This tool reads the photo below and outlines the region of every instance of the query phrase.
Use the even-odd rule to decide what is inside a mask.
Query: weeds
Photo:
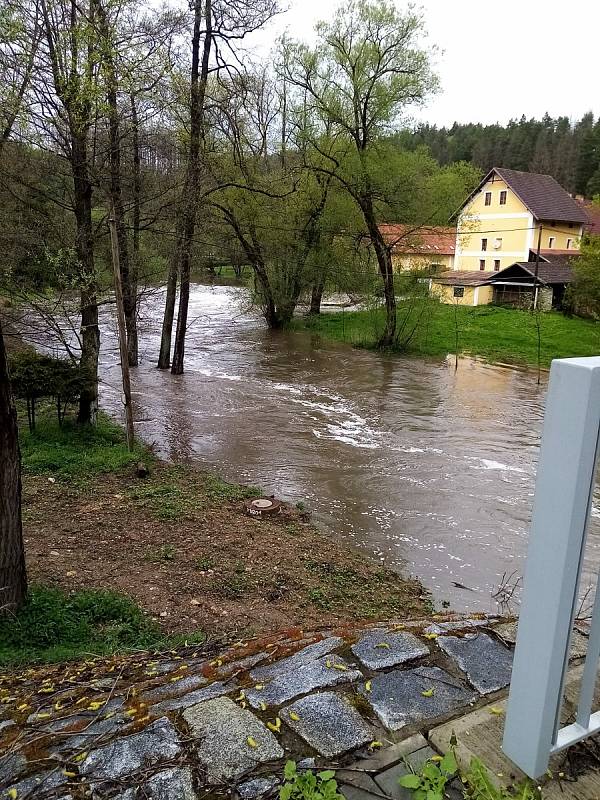
[[[295,762],[287,761],[284,770],[284,782],[279,791],[279,800],[345,800],[338,790],[338,785],[335,779],[335,771],[327,770],[316,773],[311,770],[307,770],[299,772]]]
[[[163,544],[161,547],[149,550],[144,556],[144,560],[152,563],[169,562],[175,560],[176,550],[173,544]]]
[[[157,625],[150,620],[130,598],[112,591],[104,590],[85,590],[70,594],[55,588],[32,586],[25,604],[16,615],[6,615],[0,618],[0,663],[5,664],[38,661],[53,662],[76,658],[83,655],[102,655],[122,650],[154,647],[164,641],[164,636]]]

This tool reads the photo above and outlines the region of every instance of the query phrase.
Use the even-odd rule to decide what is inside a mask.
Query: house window
[[[572,238],[568,238],[566,244],[566,249],[571,249],[572,247],[572,242],[573,242]]]
[[[488,239],[486,238],[482,238],[481,243],[481,250],[483,251],[487,251],[487,247]]]
[[[551,249],[554,247],[555,239],[555,237],[554,236],[550,236],[548,240],[548,248]]]
[[[499,259],[495,259],[494,262],[494,271],[499,271],[500,269],[500,261]]]
[[[453,292],[453,296],[456,298],[460,298],[464,297],[464,287],[462,286],[455,286]]]
[[[507,192],[506,190],[502,190],[501,192],[500,190],[499,203],[501,205],[505,205],[507,200]]]
[[[486,192],[485,195],[485,206],[491,206],[492,196],[492,192]]]
[[[481,271],[485,270],[485,259],[480,259],[479,264],[479,268]]]
[[[501,249],[503,240],[501,237],[497,237],[494,241],[494,249]]]

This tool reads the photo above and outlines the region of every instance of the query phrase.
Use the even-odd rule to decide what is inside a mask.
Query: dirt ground
[[[156,462],[145,480],[131,473],[100,475],[83,482],[54,480],[46,476],[24,475],[24,528],[30,581],[72,590],[82,588],[108,588],[127,593],[170,634],[202,630],[211,635],[252,636],[299,625],[305,628],[378,618],[416,617],[429,609],[428,598],[420,584],[367,561],[365,555],[321,532],[307,521],[307,513],[287,507],[275,518],[254,519],[247,515],[243,498],[248,491],[225,483],[205,472]]]

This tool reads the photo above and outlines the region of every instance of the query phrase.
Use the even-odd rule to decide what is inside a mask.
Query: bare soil
[[[121,474],[102,474],[83,482],[24,475],[24,522],[29,580],[70,590],[85,588],[108,588],[128,594],[169,633],[204,631],[210,635],[253,636],[300,625],[305,629],[382,618],[414,618],[429,611],[429,600],[420,584],[369,561],[366,555],[314,527],[303,512],[285,506],[277,517],[254,519],[247,514],[243,499],[249,490],[221,482],[216,476],[190,468],[155,462],[147,479],[138,478],[129,471]]]

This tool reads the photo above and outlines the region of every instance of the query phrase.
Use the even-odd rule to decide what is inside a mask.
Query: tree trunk
[[[161,337],[161,342],[159,356],[157,365],[159,369],[168,369],[170,365],[171,344],[175,305],[177,284],[177,267],[179,260],[178,250],[176,241],[175,249],[169,264],[169,270],[167,278],[165,304]]]
[[[176,334],[171,372],[175,374],[183,374],[189,298],[191,250],[195,228],[199,197],[200,171],[200,151],[203,123],[205,94],[209,68],[209,61],[212,44],[212,15],[211,0],[204,0],[204,13],[205,29],[201,64],[200,60],[200,46],[202,15],[202,0],[196,0],[194,7],[194,28],[192,42],[192,56],[190,98],[190,135],[188,161],[181,210],[182,224],[178,243],[180,284],[179,303]]]
[[[321,305],[324,288],[324,281],[323,277],[319,277],[313,284],[312,288],[309,315],[317,315],[321,313]]]
[[[119,255],[120,272],[126,328],[128,362],[130,366],[137,366],[138,360],[137,311],[137,287],[132,286],[129,255],[121,186],[121,141],[120,120],[117,100],[118,82],[113,55],[113,38],[104,6],[100,0],[94,0],[94,5],[98,16],[100,33],[104,40],[105,48],[103,64],[106,80],[106,91],[109,126],[109,151],[110,197],[115,221]]]
[[[130,277],[129,281],[132,293],[135,298],[135,312],[137,315],[138,299],[137,295],[139,278],[138,273],[139,268],[141,201],[141,162],[139,144],[139,123],[134,93],[131,97],[132,140],[133,160],[133,183],[132,242],[133,256],[130,268]],[[139,363],[137,320],[136,318],[135,333],[135,339],[131,341],[131,349],[129,353],[129,364],[133,365]],[[130,341],[128,338],[128,349]]]
[[[5,347],[0,324],[0,612],[17,610],[25,600],[27,589],[27,580],[22,529],[21,506],[21,468],[16,413],[11,393]]]
[[[392,259],[376,221],[371,196],[361,198],[361,208],[375,252],[382,280],[386,309],[386,320],[384,330],[377,343],[377,347],[389,347],[393,345],[396,337],[397,313]]]
[[[77,131],[76,124],[71,122],[71,162],[74,184],[74,209],[76,221],[76,236],[75,247],[81,271],[80,307],[81,315],[81,333],[82,345],[80,362],[88,377],[87,387],[81,391],[78,418],[79,423],[95,423],[98,405],[98,363],[100,342],[93,247],[92,206],[92,186],[89,176],[87,154],[87,133]]]

